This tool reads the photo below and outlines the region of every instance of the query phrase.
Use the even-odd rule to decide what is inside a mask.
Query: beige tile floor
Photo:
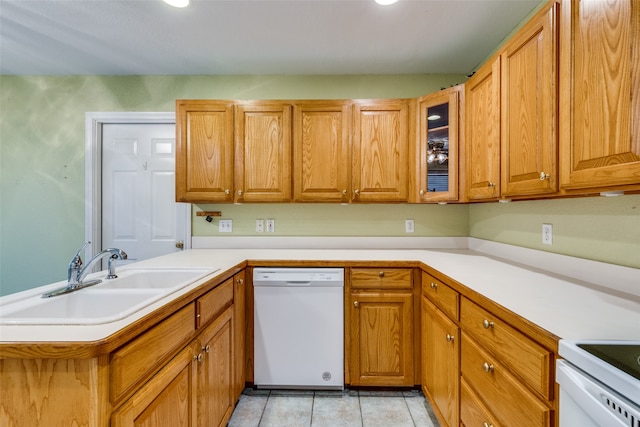
[[[422,393],[418,391],[368,391],[348,390],[342,391],[314,391],[260,390],[246,389],[242,395],[228,424],[229,427],[300,427],[304,426],[325,427],[438,427],[438,424]]]

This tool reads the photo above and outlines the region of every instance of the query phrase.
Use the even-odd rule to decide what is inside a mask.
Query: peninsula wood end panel
[[[97,358],[85,359],[0,359],[0,425],[8,427],[20,427],[24,426],[45,427],[56,425],[107,425],[111,409],[104,397],[108,395],[108,356],[102,356]],[[63,391],[72,390],[72,395]]]

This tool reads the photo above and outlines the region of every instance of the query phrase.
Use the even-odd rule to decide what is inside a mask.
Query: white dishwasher
[[[344,268],[255,268],[253,275],[254,297],[254,385],[259,388],[324,389],[344,389],[344,294]]]

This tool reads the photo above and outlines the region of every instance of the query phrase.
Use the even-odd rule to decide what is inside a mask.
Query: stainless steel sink
[[[41,292],[21,299],[14,300],[0,306],[0,324],[47,325],[61,324],[66,325],[87,325],[109,323],[122,319],[218,270],[216,269],[132,269],[118,271],[119,278],[104,281],[98,285],[51,298],[40,298]]]

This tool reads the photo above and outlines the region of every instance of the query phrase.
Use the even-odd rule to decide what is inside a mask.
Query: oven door
[[[561,427],[628,427],[640,425],[640,413],[634,404],[564,360],[557,360],[556,378],[560,388],[559,417]]]

